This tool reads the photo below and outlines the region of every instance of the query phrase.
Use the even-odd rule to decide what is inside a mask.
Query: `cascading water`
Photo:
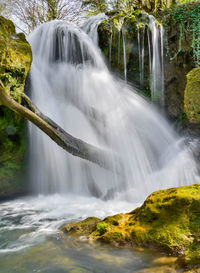
[[[111,30],[111,34],[109,42],[109,62],[111,66],[112,58],[112,45],[113,37],[113,33]]]
[[[112,166],[113,172],[107,171],[93,164],[68,154],[59,147],[44,134],[32,125],[30,127],[31,148],[32,184],[35,192],[47,194],[52,193],[70,193],[100,197],[105,199],[112,198],[128,198],[135,201],[144,199],[146,195],[157,189],[190,184],[198,182],[198,177],[196,165],[189,147],[184,144],[184,140],[179,139],[164,119],[153,109],[151,105],[124,83],[117,80],[110,74],[96,45],[96,35],[93,31],[99,25],[99,20],[90,20],[92,34],[87,35],[77,27],[68,23],[57,21],[45,24],[35,30],[29,39],[33,50],[33,61],[31,71],[32,93],[32,99],[42,111],[64,128],[68,132],[74,136],[108,151],[113,155]],[[115,159],[116,153],[122,163],[122,173],[117,172],[117,163]],[[152,73],[155,69],[158,74],[154,52],[152,66]],[[152,22],[152,27],[156,25]],[[93,43],[90,37],[94,39]]]
[[[139,64],[140,80],[140,88],[143,88],[144,84],[144,43],[145,29],[142,29],[141,33],[140,31],[140,27],[138,23],[137,28],[137,32],[138,48]]]
[[[122,31],[123,46],[123,55],[124,69],[124,78],[126,82],[127,80],[127,66],[126,51],[126,42],[125,35]]]
[[[160,105],[164,105],[164,63],[163,46],[164,30],[162,25],[159,26],[155,18],[151,15],[149,15],[149,27],[151,34],[151,42],[150,44],[150,39],[148,37],[149,48],[149,52],[151,52],[151,45],[152,47],[152,55],[151,53],[149,54],[150,64],[149,63],[150,71],[150,76],[151,82],[150,86],[151,90],[151,96],[152,100],[156,102],[159,101]]]
[[[98,34],[97,30],[99,25],[103,20],[107,18],[104,13],[99,13],[98,15],[94,16],[92,16],[87,20],[85,22],[81,27],[84,32],[86,32],[96,45],[98,45]]]
[[[159,25],[155,18],[151,15],[148,16],[149,22],[148,27],[140,27],[139,23],[137,23],[137,36],[138,52],[139,62],[140,84],[140,88],[143,89],[144,87],[144,67],[145,59],[144,61],[145,55],[145,36],[147,32],[148,51],[149,59],[149,78],[150,82],[151,98],[153,102],[158,102],[162,107],[164,104],[164,46],[163,42],[164,38],[164,29],[162,25]]]

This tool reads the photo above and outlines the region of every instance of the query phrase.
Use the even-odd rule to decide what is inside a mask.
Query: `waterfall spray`
[[[164,66],[163,45],[163,41],[164,31],[163,27],[158,25],[155,19],[151,14],[149,17],[149,27],[151,34],[152,55],[150,55],[151,60],[150,61],[150,76],[151,84],[150,82],[151,94],[152,100],[156,102],[156,101],[163,105],[164,101]],[[150,41],[150,39],[148,39],[148,44]],[[149,48],[151,47],[149,44]],[[150,52],[151,48],[149,51]]]

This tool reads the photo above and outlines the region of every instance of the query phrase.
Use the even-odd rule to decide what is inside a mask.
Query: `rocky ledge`
[[[194,268],[200,267],[200,185],[196,184],[195,185],[176,188],[172,188],[167,190],[162,190],[152,193],[146,200],[142,206],[128,213],[124,214],[123,213],[108,217],[103,220],[94,217],[90,217],[80,222],[73,222],[62,227],[62,231],[71,236],[83,236],[91,241],[99,241],[119,247],[142,247],[160,250],[170,255],[178,256],[176,263],[176,267]]]

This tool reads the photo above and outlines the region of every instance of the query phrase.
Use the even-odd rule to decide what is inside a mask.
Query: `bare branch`
[[[60,19],[65,20],[72,22],[76,22],[83,17],[83,9],[81,0],[72,0],[74,1],[68,0],[4,0],[8,16],[14,20],[16,24],[20,29],[24,29],[24,32],[31,32],[34,28],[40,24],[56,19]]]

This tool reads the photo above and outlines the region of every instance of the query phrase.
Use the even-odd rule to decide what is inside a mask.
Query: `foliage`
[[[86,8],[88,15],[95,15],[99,13],[106,12],[107,12],[108,8],[108,4],[106,0],[98,1],[100,0],[84,0],[82,1],[82,5],[85,9]]]
[[[23,162],[25,154],[26,143],[25,142],[25,125],[24,120],[0,103],[0,197],[6,195],[15,194],[24,191],[23,186],[22,188],[23,181],[17,179],[23,166]],[[20,34],[16,34],[14,24],[10,21],[0,16],[0,79],[4,84],[14,99],[19,102],[21,101],[21,95],[24,89],[25,78],[30,68],[32,57],[30,46],[25,39],[24,35]]]
[[[177,25],[178,23],[179,31],[179,45],[178,50],[175,54],[174,56],[171,56],[171,60],[172,60],[177,57],[177,55],[181,52],[182,48],[182,41],[185,36],[188,32],[192,32],[193,37],[191,46],[193,50],[193,56],[196,67],[200,66],[200,4],[198,3],[191,3],[193,4],[182,5],[175,7],[167,12],[165,25],[166,33],[167,35],[168,27],[173,20]],[[168,54],[169,52],[169,47],[168,49]]]
[[[83,6],[86,6],[89,14],[96,14],[100,12],[113,12],[113,11],[124,14],[129,14],[135,10],[135,9],[139,9],[148,12],[154,12],[168,8],[181,4],[193,2],[197,1],[199,0],[142,0],[144,1],[138,0],[104,0],[100,1],[96,0],[83,0]]]

